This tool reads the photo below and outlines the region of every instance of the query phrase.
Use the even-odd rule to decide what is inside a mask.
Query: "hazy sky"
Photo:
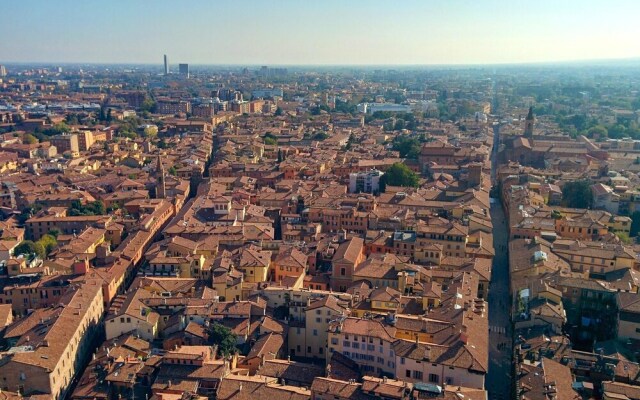
[[[454,64],[498,63],[581,60],[640,57],[640,0],[366,0],[282,0],[278,1],[228,0],[163,0],[145,1],[123,0],[8,0],[0,5],[0,62],[62,62],[161,63],[163,54],[167,54],[171,64],[183,62],[194,64]]]

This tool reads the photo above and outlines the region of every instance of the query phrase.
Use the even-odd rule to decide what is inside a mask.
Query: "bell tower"
[[[525,121],[525,125],[524,136],[529,139],[533,139],[533,131],[535,119],[533,112],[533,108],[531,107],[530,107]]]
[[[156,198],[165,198],[166,196],[165,176],[165,172],[160,154],[157,159],[156,174]]]

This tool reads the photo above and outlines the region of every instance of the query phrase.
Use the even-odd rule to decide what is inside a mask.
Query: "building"
[[[353,173],[349,174],[349,193],[377,193],[380,189],[380,180],[384,173],[373,168],[370,172],[363,172]]]
[[[0,77],[4,77],[7,76],[7,71],[4,65],[0,65]]]
[[[191,101],[165,98],[157,100],[157,112],[160,114],[167,114],[190,113],[191,111]]]
[[[0,356],[0,372],[2,389],[19,392],[25,395],[38,394],[47,394],[52,399],[63,399],[76,373],[89,357],[94,348],[92,343],[98,333],[100,319],[104,310],[101,284],[97,281],[88,281],[62,301],[57,307],[56,313],[49,318],[38,321],[19,340],[12,350]]]
[[[189,78],[189,65],[185,63],[181,63],[180,65],[179,63],[179,73],[187,78]]]
[[[164,55],[164,74],[167,75],[168,75],[170,71],[169,70],[168,58],[167,55]]]
[[[282,88],[264,88],[260,89],[256,89],[252,91],[252,98],[256,99],[259,98],[268,98],[283,97],[283,92]]]
[[[395,376],[395,354],[392,346],[395,341],[395,328],[387,323],[381,318],[367,319],[349,317],[330,323],[328,334],[329,358],[335,351],[357,362],[361,371],[371,375],[376,374],[380,376]]]
[[[392,103],[362,103],[357,105],[358,111],[364,113],[368,114],[372,114],[379,111],[384,112],[394,112],[409,113],[412,111],[411,106],[407,105]]]
[[[212,119],[215,114],[215,106],[212,104],[200,104],[193,107],[192,112],[193,116],[196,117],[207,119]]]
[[[78,138],[78,135],[74,133],[75,134],[67,134],[57,135],[50,138],[51,145],[56,147],[58,153],[62,154],[66,152],[70,152],[74,154],[78,154],[80,150]]]

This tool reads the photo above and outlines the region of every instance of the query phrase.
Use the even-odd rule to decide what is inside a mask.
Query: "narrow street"
[[[510,320],[509,279],[508,256],[507,248],[508,244],[507,228],[504,213],[500,204],[497,200],[491,206],[491,215],[493,224],[495,256],[493,261],[492,274],[488,297],[489,309],[489,370],[486,381],[486,387],[489,392],[489,399],[510,399],[512,379],[511,374],[512,348],[512,336]]]
[[[511,399],[513,381],[512,372],[512,337],[510,317],[510,291],[508,253],[508,233],[505,215],[499,200],[492,197],[490,213],[493,224],[493,235],[495,254],[492,267],[492,275],[489,290],[488,300],[489,306],[489,369],[485,384],[489,394],[489,399]],[[498,124],[494,128],[494,144],[491,158],[492,168],[491,175],[492,183],[496,183],[497,154],[500,140]]]

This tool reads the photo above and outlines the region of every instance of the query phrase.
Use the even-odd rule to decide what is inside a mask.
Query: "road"
[[[492,199],[490,213],[493,224],[493,235],[495,254],[493,262],[491,279],[488,298],[489,308],[489,369],[485,386],[489,393],[489,399],[511,399],[513,381],[512,372],[512,333],[510,317],[510,291],[508,257],[508,231],[504,212],[498,199]],[[497,162],[496,155],[499,144],[499,126],[495,126],[494,131],[494,147],[492,153],[492,182],[495,182]]]
[[[489,306],[489,370],[486,381],[486,385],[490,399],[509,399],[511,394],[512,337],[510,315],[509,276],[507,247],[508,243],[507,228],[504,213],[500,204],[496,202],[491,205],[491,216],[493,223],[493,231],[495,254],[492,270],[492,275],[489,290],[488,300]]]

